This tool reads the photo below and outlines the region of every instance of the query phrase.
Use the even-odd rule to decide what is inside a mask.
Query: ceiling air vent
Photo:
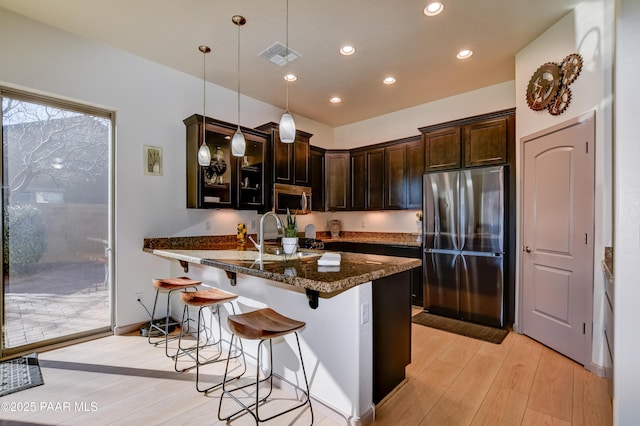
[[[285,45],[279,42],[276,42],[258,55],[280,66],[286,65],[287,61],[291,62],[301,56],[300,54],[290,49],[287,49]]]

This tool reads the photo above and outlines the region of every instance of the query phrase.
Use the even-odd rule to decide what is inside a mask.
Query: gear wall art
[[[528,84],[527,89],[526,97],[528,105],[532,110],[537,111],[547,109],[550,114],[556,116],[562,114],[567,108],[571,100],[571,91],[568,86],[576,80],[582,70],[583,60],[580,54],[570,54],[564,58],[560,64],[551,62],[543,64],[533,74]]]

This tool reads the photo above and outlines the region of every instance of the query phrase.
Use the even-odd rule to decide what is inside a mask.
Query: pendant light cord
[[[287,73],[289,70],[289,43],[288,45],[289,37],[289,0],[286,0],[286,21],[285,42],[286,46],[285,47],[285,58],[287,65]],[[288,114],[290,109],[288,108],[289,102],[289,81],[290,80],[286,79],[286,96],[285,109]]]
[[[237,104],[238,126],[238,131],[240,128],[240,26],[241,25],[237,24],[237,29],[238,33],[237,36],[238,40],[237,51]]]
[[[206,132],[205,126],[206,122],[206,51],[203,51],[203,126],[202,124],[203,132],[203,144],[205,144]]]

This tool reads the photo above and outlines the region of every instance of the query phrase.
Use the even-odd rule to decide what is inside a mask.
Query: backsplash
[[[329,221],[336,219],[341,221],[341,231],[354,232],[373,232],[418,234],[416,214],[419,210],[403,210],[399,211],[365,211],[343,212],[315,212],[297,217],[298,231],[303,232],[307,224],[315,224],[317,232],[329,232]],[[173,237],[184,236],[218,236],[234,234],[238,223],[245,223],[250,234],[257,233],[261,215],[254,211],[222,210],[189,210],[189,214],[203,216],[201,220],[194,222],[192,226],[169,235]],[[271,239],[276,233],[275,220],[265,220],[265,235]],[[285,220],[285,215],[280,215],[281,220]]]

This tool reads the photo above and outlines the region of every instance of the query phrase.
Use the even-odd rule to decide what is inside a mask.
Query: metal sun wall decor
[[[566,56],[560,64],[551,62],[543,64],[533,74],[528,84],[527,89],[526,97],[528,105],[532,110],[537,111],[547,109],[550,114],[556,116],[561,114],[567,109],[571,99],[571,92],[568,86],[576,80],[582,70],[583,60],[580,54],[575,53]]]

